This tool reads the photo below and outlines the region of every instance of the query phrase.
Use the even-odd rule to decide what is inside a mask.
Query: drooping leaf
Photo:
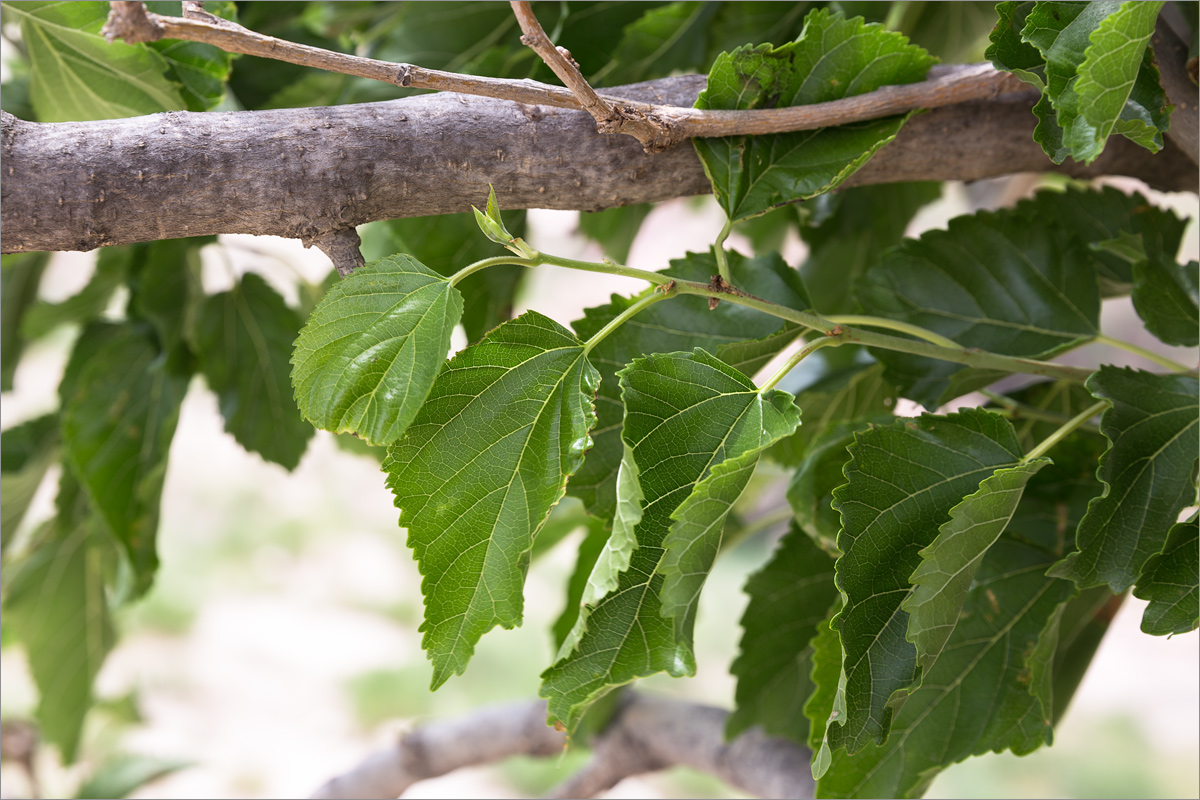
[[[46,335],[60,325],[72,323],[87,323],[98,319],[108,307],[114,293],[127,279],[132,253],[132,247],[107,247],[101,249],[97,258],[95,270],[87,285],[77,293],[55,303],[40,301],[28,309],[28,313],[21,319],[21,336],[31,340]]]
[[[226,429],[244,448],[290,470],[296,467],[315,429],[301,417],[291,393],[289,362],[292,346],[301,328],[301,319],[259,275],[247,272],[232,290],[208,297],[199,307],[194,327],[193,340],[203,373],[210,387],[218,396]]]
[[[595,420],[592,403],[599,377],[587,360],[582,343],[556,323],[532,311],[495,329],[477,344],[463,350],[443,368],[410,428],[391,448],[383,466],[422,574],[426,610],[423,645],[434,665],[433,687],[463,672],[479,638],[497,624],[510,629],[522,621],[522,588],[535,533],[564,492],[565,481],[578,467],[590,442],[588,432]]]
[[[1046,357],[1089,340],[1098,333],[1100,298],[1089,253],[1075,240],[1046,225],[1031,224],[1016,212],[981,213],[951,220],[947,230],[933,230],[892,250],[859,282],[858,295],[868,313],[904,321],[935,332],[965,346],[1013,356]],[[952,377],[963,369],[960,365],[890,351],[872,350],[872,354],[888,367],[885,376],[899,387],[900,393],[933,409],[948,397]],[[961,383],[954,388],[959,393],[978,387]],[[982,382],[994,380],[994,373],[985,373]]]
[[[764,450],[783,437],[793,433],[800,421],[800,414],[791,395],[777,390],[771,390],[763,394],[758,414],[761,434],[757,445],[715,464],[704,478],[698,482],[687,497],[670,515],[673,522],[663,544],[664,551],[659,569],[664,578],[660,596],[663,614],[674,621],[676,639],[691,642],[700,593],[720,549],[726,519],[733,505],[745,490]]]
[[[448,353],[451,333],[463,310],[462,297],[449,282],[413,258],[402,254],[366,264],[334,286],[315,308],[295,342],[292,376],[298,406],[305,417],[317,427],[337,433],[352,432],[374,445],[395,442],[415,417]]]
[[[1136,262],[1133,266],[1134,283],[1132,293],[1133,304],[1149,331],[1167,344],[1194,347],[1200,342],[1200,263],[1194,260],[1182,266],[1172,260],[1155,259]]]
[[[37,490],[51,465],[59,459],[59,442],[58,419],[56,414],[49,414],[12,427],[0,434],[0,553],[6,552],[18,527],[23,519]]]
[[[729,670],[737,679],[736,706],[726,725],[726,735],[731,738],[754,725],[760,725],[767,734],[789,738],[800,743],[808,742],[808,721],[802,712],[813,688],[810,677],[813,640],[827,616],[827,609],[839,597],[834,583],[833,560],[794,525],[780,542],[770,561],[747,581],[745,590],[750,599],[740,623],[743,629],[739,654]]]
[[[187,388],[187,379],[168,372],[161,352],[149,336],[130,325],[94,323],[84,329],[68,364],[60,390],[62,399],[61,424],[65,457],[99,515],[125,550],[134,572],[134,591],[140,594],[149,588],[157,568],[156,538],[162,487],[165,476],[168,452],[178,419],[180,405]]]
[[[916,649],[907,639],[908,615],[900,606],[910,592],[910,576],[920,563],[920,550],[933,542],[952,508],[978,489],[980,481],[1002,467],[1011,467],[1020,459],[1020,448],[1010,424],[1000,416],[976,408],[944,417],[925,416],[860,433],[850,450],[852,459],[844,471],[849,482],[834,492],[834,505],[842,514],[843,529],[837,540],[843,554],[837,561],[837,577],[846,605],[833,622],[841,634],[844,651],[846,713],[843,720],[828,727],[829,746],[857,752],[873,741],[878,744],[887,739],[892,716],[922,679]]]
[[[705,297],[683,296],[647,308],[597,345],[589,357],[603,376],[596,403],[598,421],[592,436],[594,443],[584,464],[567,487],[569,492],[583,500],[591,513],[607,520],[614,515],[616,478],[623,451],[620,436],[623,409],[616,373],[632,360],[645,354],[670,352],[700,347],[716,355],[728,354],[731,366],[752,374],[792,338],[784,335],[772,343],[765,338],[793,328],[775,317],[731,303],[722,303],[714,310],[709,310]],[[801,311],[811,306],[796,273],[776,254],[748,260],[736,252],[729,253],[729,264],[735,285],[747,292]],[[571,325],[585,341],[637,300],[615,296],[609,304],[585,310],[585,316]],[[684,259],[672,261],[666,274],[674,278],[707,283],[718,270],[712,254],[690,254]],[[747,341],[758,341],[755,345],[737,346]]]
[[[100,33],[109,12],[109,4],[101,2],[25,2],[5,4],[5,8],[20,21],[22,41],[29,54],[32,74],[31,100],[40,122],[57,122],[120,118],[187,108],[179,87],[167,74],[172,65],[161,54],[144,44],[108,43]]]
[[[910,578],[914,589],[900,606],[908,615],[907,639],[916,646],[918,662],[923,672],[928,671],[936,660],[957,623],[967,595],[984,556],[1008,525],[1029,479],[1050,461],[1040,458],[1011,467],[998,469],[980,483],[979,489],[950,510],[950,519],[939,528],[937,538],[920,552],[921,562]]]
[[[1163,551],[1149,559],[1134,591],[1136,597],[1150,602],[1144,613],[1141,628],[1146,634],[1165,635],[1186,633],[1197,629],[1200,622],[1200,545],[1198,534],[1197,515],[1193,514],[1189,520],[1175,524],[1169,533]]]
[[[606,256],[619,263],[625,262],[633,242],[652,208],[652,204],[637,204],[611,208],[595,212],[581,212],[579,227],[582,234],[602,247]]]
[[[12,391],[13,380],[25,341],[22,331],[24,317],[35,307],[39,284],[49,258],[49,253],[36,252],[4,255],[0,269],[0,391]]]
[[[1196,500],[1198,412],[1197,398],[1200,388],[1196,378],[1188,375],[1159,375],[1105,365],[1088,379],[1087,386],[1096,398],[1109,400],[1113,405],[1101,417],[1101,430],[1112,446],[1101,458],[1098,474],[1106,489],[1091,502],[1076,534],[1077,550],[1056,566],[1051,574],[1075,581],[1082,588],[1104,584],[1119,593],[1137,581],[1148,560],[1161,551],[1181,510]]]
[[[625,410],[622,440],[629,449],[643,496],[641,515],[635,526],[636,544],[628,568],[619,573],[616,587],[595,604],[583,608],[573,630],[554,665],[544,672],[541,695],[549,699],[549,716],[572,730],[590,705],[616,687],[661,670],[677,677],[695,670],[689,630],[683,640],[676,637],[672,622],[661,614],[663,544],[673,524],[671,516],[715,466],[760,446],[767,421],[791,397],[773,390],[764,398],[746,377],[698,347],[693,352],[650,356],[637,360],[619,373]]]
[[[767,45],[742,47],[718,57],[709,72],[708,84],[695,103],[701,109],[748,109],[795,106],[826,102],[869,92],[885,85],[922,81],[934,59],[903,36],[857,18],[846,21],[821,8],[806,16],[804,29],[796,41],[777,48]],[[753,137],[743,136],[692,140],[719,201],[730,220],[746,219],[789,202],[812,197],[835,188],[897,134],[906,116],[809,131]]]

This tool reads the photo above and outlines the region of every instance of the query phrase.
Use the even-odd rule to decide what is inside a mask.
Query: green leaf
[[[852,462],[844,469],[849,483],[834,492],[834,506],[842,513],[843,529],[837,540],[843,554],[837,561],[837,577],[846,605],[832,624],[842,633],[847,715],[828,730],[830,746],[856,752],[872,742],[885,742],[893,715],[921,680],[916,648],[906,638],[908,614],[900,607],[910,592],[910,576],[920,563],[920,550],[933,542],[951,510],[998,468],[1012,466],[1020,459],[1020,449],[1011,425],[999,416],[976,408],[944,417],[928,415],[860,433],[851,449]]]
[[[110,798],[114,800],[127,797],[153,781],[192,766],[193,762],[174,759],[165,759],[137,754],[118,754],[105,759],[80,786],[76,798]]]
[[[788,395],[776,392],[768,399],[761,397],[750,380],[698,347],[693,352],[651,356],[636,360],[619,374],[626,409],[622,440],[628,447],[642,494],[641,515],[635,526],[636,545],[627,569],[619,573],[616,587],[595,604],[584,608],[569,639],[573,650],[564,645],[554,665],[544,672],[541,696],[549,698],[549,716],[573,730],[588,707],[616,687],[661,670],[675,676],[693,673],[695,664],[689,635],[677,640],[671,620],[663,617],[659,599],[664,580],[658,572],[663,562],[664,542],[673,524],[671,516],[715,466],[761,445],[764,427]]]
[[[22,332],[23,320],[36,305],[39,284],[49,258],[49,253],[36,252],[7,255],[3,255],[0,270],[0,391],[11,391],[16,370],[26,338]]]
[[[1112,402],[1101,418],[1101,430],[1112,446],[1102,457],[1097,475],[1105,487],[1101,495],[1092,500],[1075,536],[1078,550],[1054,567],[1053,575],[1074,580],[1080,589],[1105,583],[1118,594],[1137,581],[1148,560],[1161,551],[1181,509],[1195,502],[1198,452],[1197,434],[1198,420],[1197,398],[1200,387],[1195,377],[1184,375],[1160,375],[1104,365],[1086,384],[1095,397]]]
[[[1167,635],[1187,633],[1200,627],[1200,581],[1197,577],[1200,572],[1200,547],[1198,541],[1197,516],[1194,512],[1189,520],[1178,523],[1172,527],[1163,550],[1148,561],[1134,591],[1135,597],[1150,601],[1144,613],[1141,628],[1146,633],[1153,635]]]
[[[1007,355],[1044,358],[1088,341],[1098,333],[1100,299],[1089,253],[1075,240],[1046,225],[1030,223],[1017,212],[984,213],[952,219],[947,230],[934,230],[889,251],[858,285],[859,298],[869,314],[900,320],[931,330],[962,345]],[[902,394],[933,409],[948,397],[952,377],[963,369],[960,365],[888,351],[871,351],[887,368],[886,377],[898,386]],[[959,393],[977,387],[957,385]],[[981,380],[989,383],[995,377],[989,372]]]
[[[979,484],[979,489],[950,510],[950,519],[940,526],[937,538],[920,552],[921,562],[910,578],[914,588],[901,605],[901,610],[908,613],[907,639],[916,646],[918,662],[922,671],[928,671],[941,653],[958,620],[967,595],[983,558],[1010,522],[1029,479],[1049,463],[1049,459],[1041,458],[1012,467],[998,469]]]
[[[24,2],[5,4],[5,9],[20,20],[21,38],[29,54],[32,74],[31,100],[40,122],[57,122],[120,118],[187,108],[178,85],[167,76],[172,64],[159,53],[143,44],[132,45],[119,41],[109,44],[100,33],[109,12],[109,4],[101,2]]]
[[[289,376],[289,355],[301,326],[301,319],[260,276],[248,272],[233,289],[207,298],[199,307],[192,338],[203,373],[210,387],[218,396],[226,429],[244,448],[290,470],[297,466],[315,429],[302,419],[291,394]]]
[[[107,247],[101,249],[97,258],[95,270],[87,285],[79,292],[57,303],[40,301],[33,305],[21,321],[21,336],[30,340],[42,337],[62,324],[90,322],[99,319],[110,303],[114,292],[127,281],[133,248],[129,247]]]
[[[708,84],[695,103],[701,109],[746,109],[797,106],[832,101],[873,91],[885,85],[910,83],[923,80],[934,59],[903,36],[857,18],[846,21],[821,8],[810,12],[798,40],[777,48],[767,45],[742,47],[718,57],[709,72]],[[897,134],[907,115],[819,130],[754,137],[741,136],[693,141],[720,204],[731,221],[749,218],[786,203],[819,195],[840,184]]]
[[[1042,547],[1010,540],[1004,535],[987,553],[965,602],[962,615],[943,652],[918,689],[898,713],[886,745],[869,744],[855,755],[835,748],[828,769],[817,784],[817,797],[920,797],[940,770],[968,757],[1006,748],[1023,755],[1049,741],[1051,732],[1050,698],[1042,694],[1036,673],[1044,667],[1044,653],[1053,651],[1064,604],[1074,593],[1070,583],[1043,576],[1052,559]]]
[[[739,454],[714,465],[706,476],[698,482],[687,497],[671,514],[673,522],[663,544],[664,551],[659,571],[664,578],[660,596],[663,615],[674,620],[676,639],[690,643],[700,594],[721,546],[725,521],[733,505],[742,494],[755,470],[762,452],[781,438],[792,433],[800,423],[800,413],[791,394],[772,389],[761,396],[761,406],[758,411],[761,434],[757,444]]]
[[[211,110],[223,101],[234,55],[210,44],[172,39],[163,39],[147,45],[163,57],[169,66],[168,76],[178,85],[189,111],[199,112]],[[237,10],[234,2],[208,2],[204,8],[206,12],[237,22]],[[152,12],[175,17],[182,16],[181,2],[148,2],[146,7]]]
[[[450,335],[463,310],[461,295],[448,281],[411,257],[403,254],[368,263],[334,286],[318,304],[296,340],[292,376],[298,406],[305,418],[320,428],[336,433],[353,432],[372,444],[386,444],[397,440],[420,409],[450,348]]]
[[[597,424],[592,436],[594,443],[584,464],[568,486],[569,493],[583,500],[590,513],[607,520],[614,516],[616,479],[623,452],[620,433],[624,413],[616,371],[644,354],[672,352],[700,346],[711,353],[729,355],[733,367],[750,374],[763,366],[791,336],[783,335],[771,342],[765,338],[794,329],[775,317],[727,302],[710,311],[705,297],[683,296],[647,308],[599,343],[589,356],[603,377],[596,400]],[[776,254],[749,259],[730,251],[729,262],[735,285],[747,292],[802,311],[811,307],[797,274]],[[578,336],[585,341],[638,300],[614,295],[610,304],[587,309],[583,318],[571,323]],[[690,254],[684,259],[672,261],[665,273],[674,278],[707,283],[718,270],[712,254]],[[731,350],[734,345],[752,340],[763,340],[756,344]]]
[[[696,2],[674,2],[666,5],[646,11],[641,18],[626,26],[608,64],[597,73],[594,80],[601,81],[606,85],[619,85],[671,75],[673,71],[690,71],[704,65],[707,48],[707,31],[720,6],[712,3]]]
[[[619,263],[626,262],[631,247],[645,219],[653,208],[653,204],[637,204],[617,207],[594,212],[581,211],[579,229],[584,236],[600,245],[607,257]]]
[[[60,515],[54,523],[48,523],[37,547],[26,559],[14,566],[4,601],[5,626],[14,626],[24,647],[40,697],[36,715],[42,735],[58,747],[64,763],[72,763],[75,757],[85,716],[92,703],[92,683],[116,638],[107,603],[98,540],[103,535],[96,530],[94,517],[74,513],[62,499],[79,491],[72,476],[64,470],[60,485]]]
[[[58,418],[56,414],[49,414],[12,427],[0,433],[0,537],[0,553],[6,552],[11,542],[50,466],[59,460],[59,443]]]
[[[729,670],[737,680],[735,707],[725,726],[728,739],[755,725],[760,725],[768,735],[785,737],[800,743],[807,743],[809,724],[802,711],[813,689],[810,676],[813,640],[827,617],[827,609],[839,597],[834,582],[833,561],[793,524],[768,563],[748,580],[745,588],[749,601],[741,620],[743,630],[739,654]]]
[[[216,237],[194,237],[133,245],[129,270],[131,294],[127,311],[131,318],[146,320],[152,325],[167,356],[167,369],[180,375],[191,375],[195,370],[195,360],[186,339],[197,306],[202,298],[200,248],[216,241]]]
[[[609,532],[603,520],[589,516],[587,524],[587,533],[577,552],[576,565],[568,582],[564,609],[553,625],[552,630],[555,651],[559,650],[574,627],[581,608],[583,596],[587,586],[589,577],[609,538]]]
[[[369,262],[396,253],[405,253],[448,278],[463,267],[480,260],[497,255],[495,246],[485,238],[478,235],[476,223],[470,214],[445,215],[384,221],[369,224],[360,230],[363,240],[363,253]],[[463,297],[464,307],[461,321],[470,342],[478,341],[490,330],[511,317],[513,301],[521,281],[530,271],[515,263],[493,266],[469,276],[455,286]],[[505,227],[519,236],[524,235],[526,216],[524,211],[502,212]]]
[[[1132,299],[1135,308],[1150,332],[1167,344],[1193,347],[1200,343],[1200,295],[1200,263],[1194,260],[1185,265],[1176,264],[1173,260],[1156,259],[1136,262],[1132,267],[1134,280]]]
[[[831,625],[832,617],[841,609],[841,597],[838,596],[817,628],[817,633],[811,641],[810,669],[808,674],[809,696],[803,707],[803,712],[809,732],[807,743],[813,754],[813,776],[820,777],[827,771],[831,754],[826,738],[826,729],[831,720],[838,719],[845,715],[844,694],[841,684],[842,666],[842,651],[840,635]]]
[[[166,470],[168,453],[188,380],[168,372],[159,349],[146,334],[131,326],[95,323],[84,329],[68,364],[60,389],[62,400],[61,424],[65,457],[100,516],[127,553],[134,572],[135,591],[140,594],[149,588],[157,567],[156,538],[161,493]]]
[[[583,344],[558,324],[532,311],[491,331],[481,342],[460,352],[439,374],[424,405],[403,437],[393,445],[383,466],[422,574],[426,610],[423,645],[434,665],[433,687],[464,671],[478,639],[497,624],[510,629],[521,622],[523,584],[535,533],[564,493],[565,481],[579,466],[590,443],[588,432],[596,419],[591,405],[600,377],[586,359]]]

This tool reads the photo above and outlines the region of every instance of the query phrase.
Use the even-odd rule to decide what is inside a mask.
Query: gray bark
[[[0,200],[3,251],[90,250],[100,246],[221,233],[271,234],[318,244],[337,233],[374,220],[457,212],[485,202],[489,183],[495,186],[501,207],[591,210],[709,192],[709,185],[690,143],[650,156],[631,137],[597,135],[592,118],[583,112],[448,94],[436,94],[376,104],[230,113],[173,112],[129,119],[53,124],[29,123],[3,113]],[[1133,175],[1162,190],[1196,190],[1198,174],[1190,161],[1174,144],[1155,156],[1117,136],[1091,167],[1070,163],[1056,169],[1032,140],[1034,94],[1018,93],[992,100],[964,103],[916,115],[893,142],[851,179],[850,185],[911,180],[974,180],[1019,172],[1054,169],[1081,177],[1109,174]],[[633,100],[689,106],[705,82],[693,74],[611,90]]]

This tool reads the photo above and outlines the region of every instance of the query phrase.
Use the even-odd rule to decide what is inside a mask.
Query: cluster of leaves
[[[761,462],[786,467],[793,522],[767,566],[749,579],[731,735],[753,725],[811,746],[823,796],[917,796],[945,765],[988,750],[1030,751],[1045,743],[1092,655],[1099,609],[1130,587],[1150,602],[1142,627],[1150,634],[1182,633],[1197,628],[1197,517],[1178,518],[1197,499],[1197,383],[1194,371],[1163,374],[1101,365],[1084,384],[1045,380],[994,393],[989,407],[897,420],[892,406],[902,396],[933,409],[1008,374],[878,346],[824,348],[778,384],[759,389],[751,377],[809,331],[790,320],[799,312],[869,315],[981,353],[1040,360],[1100,339],[1100,298],[1129,294],[1148,330],[1168,345],[1197,345],[1197,263],[1176,263],[1185,222],[1136,195],[1077,189],[1044,192],[1008,210],[964,216],[918,239],[901,239],[909,219],[940,190],[922,183],[831,191],[898,134],[906,116],[817,131],[696,142],[719,204],[760,253],[690,253],[653,278],[666,290],[612,298],[565,327],[533,310],[510,320],[513,296],[528,265],[548,260],[522,242],[524,215],[476,212],[485,236],[464,237],[468,215],[372,224],[362,231],[367,264],[342,281],[302,287],[295,308],[255,272],[238,277],[230,290],[206,297],[199,280],[199,239],[105,249],[86,288],[58,304],[37,298],[47,254],[3,257],[3,380],[8,391],[23,347],[66,324],[82,327],[60,387],[60,410],[3,431],[2,448],[5,635],[23,643],[43,698],[37,714],[46,736],[72,758],[96,672],[114,641],[112,609],[141,595],[154,579],[159,498],[182,397],[196,374],[218,395],[228,431],[248,450],[291,470],[316,426],[376,447],[424,580],[424,640],[437,686],[464,670],[484,633],[521,624],[528,563],[571,528],[552,515],[564,495],[578,498],[590,517],[542,686],[552,720],[574,731],[592,706],[619,687],[652,673],[693,674],[696,605],[741,497]],[[823,102],[923,78],[935,57],[875,20],[886,4],[560,3],[541,20],[596,80],[614,84],[712,65],[700,108],[742,109]],[[392,98],[398,89],[178,44],[108,45],[99,34],[107,3],[30,3],[3,7],[20,24],[27,60],[4,92],[6,110],[47,121],[184,109],[260,108]],[[1053,158],[1092,159],[1114,131],[1154,148],[1167,122],[1146,37],[1160,4],[1001,3],[990,57],[1045,89],[1037,135]],[[545,75],[516,37],[509,10],[459,4],[299,3],[287,13],[252,2],[238,7],[242,23],[268,34],[433,67],[517,77]],[[913,39],[951,57],[970,51],[996,19],[986,4],[968,4],[960,28],[912,3],[898,15]],[[581,228],[622,259],[647,210],[639,207],[586,216]],[[670,282],[704,284],[719,271],[744,294],[771,299],[773,311],[673,291]],[[56,464],[61,465],[55,518],[22,525],[34,493]],[[793,229],[810,245],[808,261],[794,270],[770,246]],[[446,361],[452,332],[461,323],[471,344]],[[491,239],[517,254],[459,274],[496,253]]]

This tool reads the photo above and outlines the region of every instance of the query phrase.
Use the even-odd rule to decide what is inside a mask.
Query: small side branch
[[[324,252],[332,261],[340,276],[344,278],[356,268],[365,265],[365,259],[361,251],[361,240],[355,228],[348,228],[327,233],[319,234],[304,242],[306,247],[316,246]]]
[[[590,797],[607,790],[626,777],[676,766],[686,766],[714,775],[740,791],[764,798],[812,798],[814,786],[810,770],[811,752],[790,741],[768,737],[756,728],[727,743],[723,737],[727,713],[720,709],[627,691],[606,730],[592,740],[592,758],[574,775],[550,792],[553,798]],[[545,725],[546,705],[543,700],[484,709],[459,720],[440,721],[418,728],[402,737],[394,748],[376,753],[353,770],[324,784],[312,797],[319,798],[395,798],[418,780],[435,777],[463,767],[494,762],[513,755],[552,756],[561,752],[566,737]]]

